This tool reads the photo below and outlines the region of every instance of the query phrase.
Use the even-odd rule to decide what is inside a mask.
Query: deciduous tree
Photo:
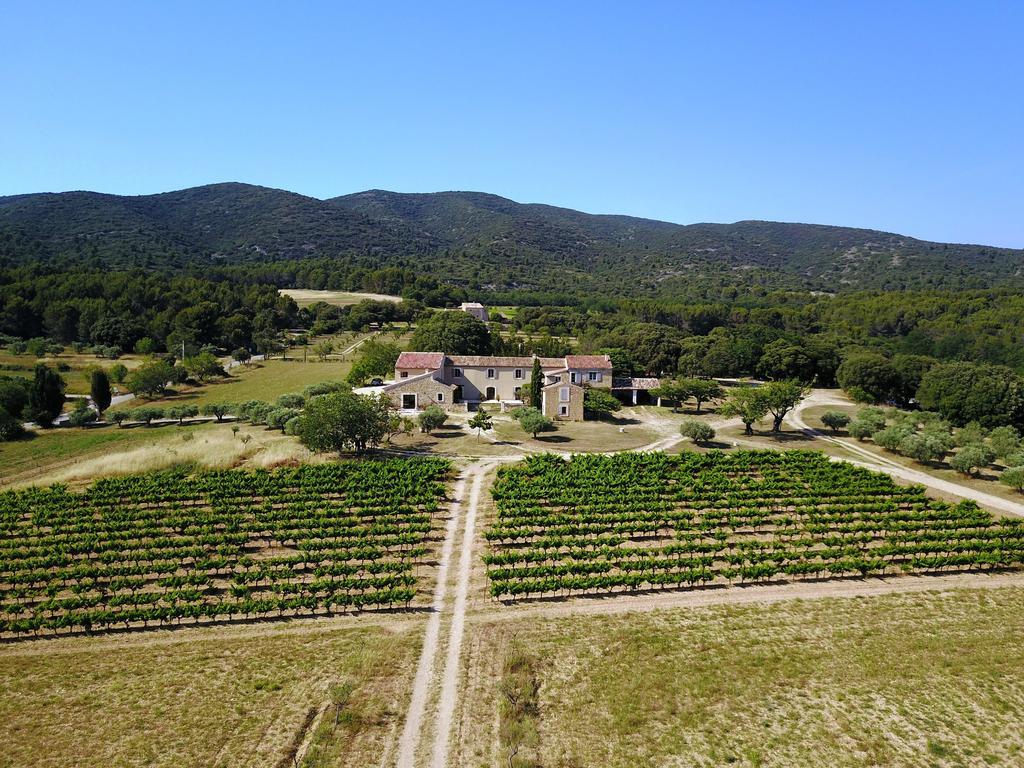
[[[387,433],[392,407],[386,396],[375,397],[358,395],[350,392],[341,391],[316,397],[309,401],[302,417],[299,433],[301,442],[311,450],[318,452],[336,452],[340,454],[346,450],[362,453],[377,446]]]

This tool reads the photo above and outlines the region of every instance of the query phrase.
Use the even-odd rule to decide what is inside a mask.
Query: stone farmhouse
[[[433,352],[402,352],[396,363],[394,381],[385,385],[382,390],[398,408],[408,411],[421,410],[432,403],[448,410],[474,410],[482,403],[495,403],[503,411],[523,404],[522,387],[530,382],[534,359],[539,359],[545,380],[541,395],[543,414],[555,420],[584,420],[584,387],[596,387],[610,390],[612,385],[612,364],[608,355],[572,355],[556,358],[447,355]]]
[[[483,322],[488,322],[489,318],[488,311],[485,306],[478,302],[463,302],[460,307],[460,310],[473,316]]]

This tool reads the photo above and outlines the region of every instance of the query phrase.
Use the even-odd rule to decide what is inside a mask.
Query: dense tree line
[[[0,270],[0,333],[23,339],[44,338],[63,344],[78,343],[108,347],[125,352],[135,350],[141,342],[145,351],[178,350],[184,342],[187,352],[209,345],[228,350],[240,347],[259,347],[261,339],[271,338],[298,322],[299,311],[293,300],[279,295],[275,286],[198,277],[174,277],[137,271],[114,272],[90,269],[55,271],[34,267]]]

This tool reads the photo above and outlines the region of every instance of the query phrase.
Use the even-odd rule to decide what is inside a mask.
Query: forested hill
[[[0,262],[7,265],[37,263],[174,269],[196,264],[336,260],[373,269],[394,265],[473,289],[556,291],[576,290],[612,296],[692,294],[698,285],[712,289],[758,287],[832,291],[986,287],[1024,281],[1024,251],[981,246],[931,243],[884,232],[829,226],[752,221],[724,224],[681,225],[624,216],[594,215],[552,206],[518,203],[494,195],[466,192],[404,194],[375,190],[324,200],[257,186],[228,183],[154,195],[126,197],[86,192],[23,195],[0,198]]]

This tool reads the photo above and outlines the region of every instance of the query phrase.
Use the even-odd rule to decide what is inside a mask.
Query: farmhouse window
[[[494,379],[496,378],[495,369],[491,368],[488,368],[486,372],[486,378],[489,379]]]
[[[562,387],[559,391],[559,400],[562,402],[568,402],[570,399],[570,387]]]
[[[515,369],[514,372],[514,378],[517,379],[523,379],[523,370],[521,369]]]

